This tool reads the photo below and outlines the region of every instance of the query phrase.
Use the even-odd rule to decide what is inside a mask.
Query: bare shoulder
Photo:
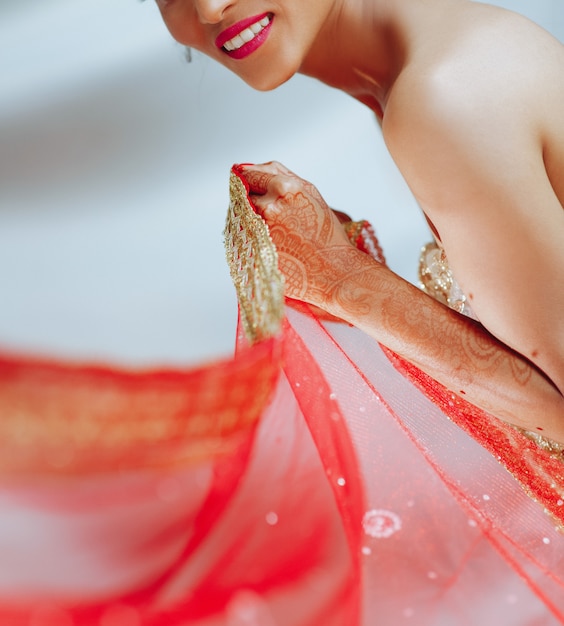
[[[493,7],[469,2],[452,15],[446,14],[443,20],[423,43],[415,44],[411,60],[401,73],[392,90],[386,108],[383,125],[384,137],[392,154],[408,178],[417,175],[416,165],[426,162],[440,148],[447,146],[461,159],[465,152],[471,159],[480,147],[488,153],[494,153],[509,140],[541,149],[544,144],[564,146],[564,46],[540,27],[520,15]]]

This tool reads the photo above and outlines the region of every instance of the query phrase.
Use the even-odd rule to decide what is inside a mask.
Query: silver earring
[[[190,47],[185,47],[185,58],[188,63],[191,63],[192,61],[192,51]]]

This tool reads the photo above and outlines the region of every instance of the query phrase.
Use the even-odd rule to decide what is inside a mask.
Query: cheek
[[[189,3],[180,2],[172,0],[168,0],[168,2],[164,1],[158,4],[164,24],[174,39],[183,45],[197,48],[201,48],[203,42],[203,38],[198,21],[194,15]]]

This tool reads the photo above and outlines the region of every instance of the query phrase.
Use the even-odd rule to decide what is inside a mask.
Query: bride
[[[305,300],[357,326],[467,400],[518,427],[564,444],[564,290],[560,282],[564,271],[564,137],[564,48],[543,30],[517,14],[483,4],[461,0],[410,1],[346,0],[247,2],[240,0],[157,0],[164,20],[174,38],[222,63],[257,90],[274,89],[299,71],[340,89],[369,106],[381,122],[384,140],[431,226],[438,245],[480,325],[444,308],[347,244],[338,222],[314,187],[277,163],[246,167],[243,174],[250,185],[254,205],[266,219],[280,253],[288,297]]]
[[[332,212],[314,186],[278,163],[234,166],[231,175],[230,227],[226,232],[247,340],[241,331],[235,358],[194,369],[133,370],[0,354],[0,440],[1,450],[0,623],[24,626],[184,626],[395,626],[399,624],[555,624],[564,622],[564,445],[563,362],[564,168],[564,53],[561,45],[525,18],[487,5],[451,0],[157,0],[165,22],[175,39],[219,61],[257,89],[274,89],[299,71],[345,91],[368,106],[380,121],[384,138],[437,238],[422,254],[421,278],[426,294],[387,269],[370,225]],[[265,323],[266,333],[246,317],[247,307]],[[366,194],[377,193],[366,180]]]

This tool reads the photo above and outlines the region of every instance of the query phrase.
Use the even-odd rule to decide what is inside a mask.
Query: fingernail
[[[235,169],[238,170],[243,170],[250,167],[254,167],[252,163],[242,163],[240,164],[236,164],[232,167]]]

